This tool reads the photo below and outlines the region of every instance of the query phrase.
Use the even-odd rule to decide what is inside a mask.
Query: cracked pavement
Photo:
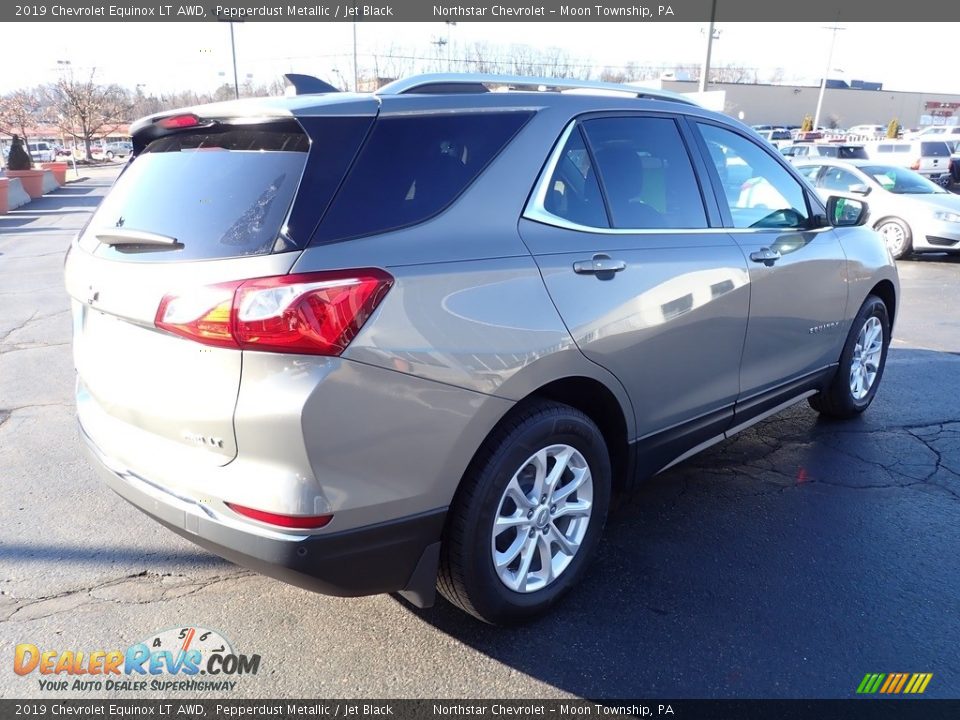
[[[871,410],[847,424],[822,420],[802,403],[646,482],[611,518],[591,574],[549,618],[522,628],[502,630],[482,626],[444,603],[422,612],[388,596],[347,600],[314,595],[236,567],[188,543],[122,502],[99,482],[79,448],[72,404],[71,322],[61,277],[63,252],[117,168],[90,172],[90,178],[0,219],[0,658],[0,691],[3,697],[49,697],[32,677],[17,677],[10,668],[14,645],[23,641],[58,650],[121,649],[162,628],[196,625],[220,630],[240,652],[261,654],[261,673],[240,679],[236,697],[850,697],[865,672],[933,672],[927,697],[958,697],[960,686],[960,330],[960,259],[933,257],[899,263],[904,297],[882,388]]]

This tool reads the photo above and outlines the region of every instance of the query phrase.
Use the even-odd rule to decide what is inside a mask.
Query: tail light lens
[[[325,527],[333,518],[332,514],[317,516],[287,515],[274,513],[247,507],[231,503],[225,503],[229,508],[239,514],[261,522],[281,527],[295,529],[315,529]]]
[[[918,157],[909,167],[909,169],[916,171],[920,170],[921,161]]]
[[[299,354],[338,355],[344,351],[392,286],[394,280],[386,271],[367,269],[276,276],[203,287],[189,293],[165,296],[159,306],[155,321],[156,327],[204,344],[231,348]]]

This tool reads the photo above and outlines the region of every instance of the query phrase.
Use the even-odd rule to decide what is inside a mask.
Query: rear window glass
[[[306,164],[309,141],[297,122],[285,121],[259,125],[235,126],[175,134],[155,140],[126,168],[91,220],[80,245],[97,255],[141,261],[203,260],[270,253],[277,239]],[[172,249],[140,246],[135,244],[101,245],[95,235],[106,230],[121,237],[124,231],[139,231],[161,235],[176,241]]]
[[[407,116],[383,118],[376,122],[370,136],[320,225],[312,243],[316,244],[388,231],[416,224],[436,215],[461,194],[528,120],[533,113],[517,112]]]
[[[947,157],[951,154],[949,148],[945,142],[941,141],[934,142],[921,142],[921,155],[927,157]]]
[[[859,146],[839,146],[838,151],[836,156],[840,159],[869,159],[864,147]]]

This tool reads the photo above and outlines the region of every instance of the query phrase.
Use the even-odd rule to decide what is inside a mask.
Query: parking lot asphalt
[[[430,610],[416,610],[389,596],[347,600],[314,595],[233,566],[184,541],[119,500],[99,481],[79,449],[72,398],[71,322],[61,276],[64,250],[109,186],[119,168],[90,169],[88,178],[0,218],[0,697],[159,697],[165,693],[42,691],[35,673],[21,678],[11,669],[15,644],[32,643],[45,650],[121,650],[166,628],[196,626],[220,630],[239,652],[262,656],[258,674],[239,677],[232,693],[180,693],[178,697],[438,697],[553,698],[851,697],[867,672],[933,672],[926,697],[960,697],[960,304],[960,258],[931,257],[901,262],[902,304],[883,384],[872,408],[859,420],[843,423],[823,421],[803,403],[652,479],[611,517],[596,562],[585,581],[549,617],[522,628],[498,629],[484,626],[441,602]]]

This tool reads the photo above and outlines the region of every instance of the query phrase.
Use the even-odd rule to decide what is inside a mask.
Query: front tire
[[[824,415],[840,419],[852,418],[864,412],[874,399],[882,377],[891,338],[889,317],[886,305],[879,297],[869,295],[853,322],[841,356],[838,369],[829,386],[808,400],[811,407]]]
[[[583,412],[559,403],[540,401],[526,406],[504,421],[483,444],[469,467],[449,513],[441,555],[438,589],[450,602],[483,621],[498,625],[520,622],[544,613],[581,579],[600,538],[610,504],[611,470],[608,450],[599,429]]]
[[[883,238],[893,258],[900,259],[909,255],[912,250],[912,233],[907,223],[898,218],[887,218],[876,224],[875,229]]]

